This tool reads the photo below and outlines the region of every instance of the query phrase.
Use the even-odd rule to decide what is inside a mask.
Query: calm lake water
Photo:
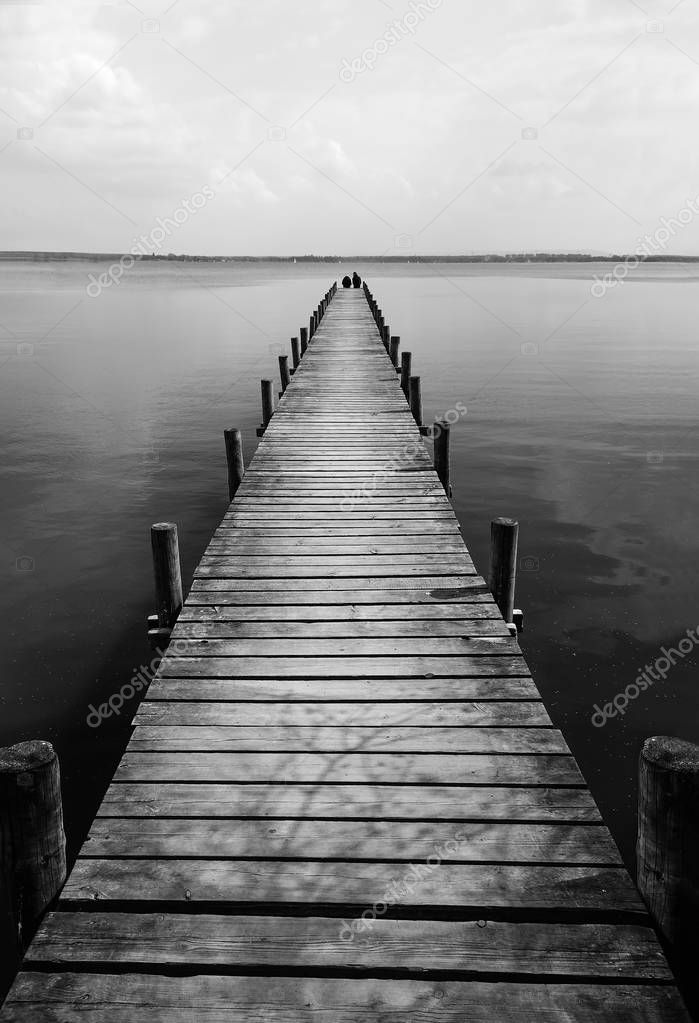
[[[365,276],[422,379],[426,420],[463,401],[469,412],[452,431],[454,506],[477,566],[487,572],[489,519],[504,513],[520,520],[520,567],[517,603],[526,614],[522,645],[555,724],[562,728],[628,863],[634,854],[636,758],[643,738],[666,732],[699,742],[698,656],[692,652],[602,729],[591,725],[592,705],[609,701],[699,621],[699,479],[695,443],[699,413],[699,277],[690,266],[652,265],[600,299],[591,297],[591,274],[609,272],[609,265],[384,265],[356,266]],[[355,266],[265,264],[145,264],[96,298],[86,295],[87,275],[106,268],[79,262],[30,265],[2,262],[0,266],[0,427],[3,445],[2,488],[2,746],[30,737],[50,739],[61,755],[69,846],[75,854],[128,738],[133,706],[95,730],[85,724],[89,705],[101,703],[152,657],[145,639],[145,617],[153,608],[148,526],[161,518],[179,523],[184,577],[187,582],[227,504],[223,429],[240,426],[248,459],[257,444],[260,376],[276,375],[277,359],[331,282]]]

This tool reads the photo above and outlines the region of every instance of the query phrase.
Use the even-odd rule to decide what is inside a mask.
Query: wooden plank
[[[409,656],[378,658],[369,656],[339,657],[325,657],[317,656],[289,658],[281,654],[277,656],[245,657],[188,657],[166,656],[159,669],[160,676],[189,677],[236,677],[259,678],[293,677],[298,678],[396,678],[453,677],[526,675],[528,671],[522,657],[460,656],[445,657],[429,656]]]
[[[504,910],[514,913],[548,912],[552,919],[581,918],[592,913],[614,920],[637,916],[647,920],[646,910],[624,868],[591,866],[444,863],[434,868],[378,862],[365,863],[315,860],[310,861],[174,859],[115,859],[79,858],[64,888],[61,903],[69,910],[77,903],[100,901],[191,905],[196,903],[219,904],[242,910],[247,905],[305,907],[314,905],[316,914],[332,908],[345,914],[355,907],[360,911],[382,900],[390,884],[415,880],[413,888],[399,901],[403,911],[418,907],[425,912],[482,917]]]
[[[249,819],[237,821],[234,827],[225,820],[188,819],[184,820],[97,818],[79,855],[91,858],[218,858],[230,861],[242,859],[296,860],[301,859],[409,863],[422,860],[431,863],[557,863],[621,866],[621,858],[606,828],[600,825],[526,824],[491,822],[486,826],[471,823],[352,821],[267,820]]]
[[[429,591],[433,599],[447,599],[445,591],[470,589],[476,592],[483,592],[485,587],[480,577],[463,573],[459,575],[413,575],[407,573],[391,576],[377,577],[363,575],[349,578],[332,578],[320,576],[316,578],[297,578],[279,574],[271,578],[244,579],[228,578],[194,578],[190,593],[216,593],[228,591],[251,591],[270,592],[278,596],[280,591],[324,593],[328,591],[341,593],[359,589],[369,595],[369,591],[399,590],[404,593],[409,592],[411,587]]]
[[[502,620],[486,618],[468,620],[451,617],[443,619],[380,620],[376,621],[347,619],[339,621],[273,621],[249,620],[243,621],[227,619],[189,621],[180,619],[173,633],[175,639],[245,639],[256,638],[322,639],[339,638],[351,639],[366,638],[393,638],[408,637],[417,638],[450,637],[474,638],[484,636],[510,636],[507,628]]]
[[[27,957],[28,963],[50,965],[92,963],[107,968],[113,963],[220,968],[287,969],[361,971],[386,970],[421,973],[440,971],[462,974],[520,975],[612,979],[618,982],[671,980],[671,975],[651,928],[634,925],[576,924],[534,924],[523,922],[378,919],[366,922],[366,930],[352,930],[345,921],[327,917],[237,916],[131,913],[67,913],[51,914],[40,930]]]
[[[0,1018],[6,1023],[22,1023],[39,1020],[43,1023],[192,1023],[193,1018],[204,1023],[306,1023],[311,1018],[317,1023],[374,1023],[397,1015],[414,1023],[480,1023],[561,1023],[690,1023],[676,989],[662,985],[606,984],[504,983],[441,981],[400,980],[222,976],[173,977],[133,973],[98,974],[60,973],[49,975],[25,972],[15,986]]]
[[[255,751],[266,752],[345,752],[486,753],[567,753],[568,749],[560,732],[547,728],[497,728],[399,727],[385,728],[367,727],[241,726],[227,727],[222,725],[200,726],[197,715],[192,723],[181,726],[142,725],[137,727],[129,743],[128,750],[136,752],[151,751],[166,752],[180,751],[225,752]],[[222,705],[206,704],[206,708],[213,710]]]
[[[175,753],[135,752],[126,751],[115,773],[114,781],[231,782],[274,782],[331,784],[336,783],[433,785],[437,784],[518,785],[567,786],[584,784],[579,769],[571,756],[550,755],[468,754],[463,755],[363,753],[346,754],[286,753],[188,753],[185,758]]]
[[[146,700],[140,706],[135,720],[138,725],[195,727],[208,726],[245,726],[252,728],[315,726],[334,727],[345,731],[350,728],[407,728],[465,730],[521,727],[550,732],[551,721],[541,701],[439,702],[292,702],[251,702],[247,703],[172,702]]]
[[[483,655],[493,658],[500,657],[511,658],[521,652],[517,641],[509,636],[458,637],[418,637],[402,638],[370,637],[326,639],[282,637],[189,638],[178,634],[175,647],[169,647],[167,659],[202,658],[284,657],[289,658],[333,658],[338,659],[366,657],[379,661],[383,658],[408,657],[427,657],[436,654],[447,663],[450,657],[472,657]]]
[[[502,625],[502,619],[494,602],[480,603],[457,602],[440,604],[389,604],[357,605],[349,604],[293,605],[277,605],[201,606],[185,604],[178,620],[178,627],[183,627],[183,623],[204,622],[212,625],[233,622],[276,622],[283,623],[282,627],[294,628],[293,623],[300,623],[304,625],[324,627],[321,623],[332,623],[326,627],[342,627],[345,622],[363,623],[367,627],[381,628],[387,622],[386,628],[408,628],[413,623],[436,622],[457,621],[467,626],[479,620],[489,620],[497,625]]]
[[[113,783],[103,798],[98,817],[237,817],[336,819],[378,818],[388,820],[517,820],[598,823],[602,820],[589,792],[581,788],[547,788],[466,786],[336,785],[248,784]]]
[[[420,604],[434,605],[449,601],[458,605],[480,603],[493,606],[492,596],[483,589],[463,584],[457,587],[412,588],[405,586],[401,589],[372,589],[370,593],[365,589],[339,589],[335,591],[310,590],[305,592],[293,590],[289,587],[270,592],[256,589],[242,590],[224,590],[217,586],[205,588],[195,581],[185,604],[185,609],[200,606],[211,606],[220,607],[241,605],[245,606],[274,605],[278,607],[291,604],[298,608],[306,605],[317,606],[321,600],[329,607],[333,605],[353,607],[363,604],[377,605]]]
[[[405,702],[406,695],[412,696],[415,703],[449,700],[453,702],[459,701],[536,700],[539,694],[531,678],[486,676],[469,678],[447,678],[421,679],[417,690],[413,679],[253,679],[209,678],[197,676],[193,678],[155,677],[148,690],[148,701],[164,700],[260,702],[297,701],[322,701],[329,704],[339,701],[363,701]]]

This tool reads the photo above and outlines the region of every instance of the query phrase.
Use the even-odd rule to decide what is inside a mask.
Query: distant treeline
[[[587,253],[559,253],[537,252],[527,253],[458,255],[365,255],[343,256],[330,255],[276,256],[219,256],[162,254],[138,255],[133,258],[140,261],[218,262],[341,263],[412,263],[419,264],[442,263],[549,263],[622,262],[636,254],[618,254],[594,255]],[[76,260],[96,262],[119,261],[126,253],[47,252],[6,251],[0,253],[0,260],[22,260],[32,262],[43,262]],[[636,256],[642,262],[671,262],[688,263],[699,262],[699,255],[666,255]]]

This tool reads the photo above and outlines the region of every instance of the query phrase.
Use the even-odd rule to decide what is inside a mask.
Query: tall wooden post
[[[227,460],[228,474],[229,500],[232,501],[243,479],[245,473],[241,430],[237,429],[225,429],[224,434]]]
[[[382,338],[384,346],[387,352],[389,352],[390,344],[390,325],[385,324],[383,328],[382,334]]]
[[[151,541],[156,597],[156,611],[160,628],[173,628],[183,604],[183,598],[177,527],[175,523],[159,522],[151,526]]]
[[[31,739],[0,750],[0,932],[11,944],[4,949],[7,973],[17,966],[32,937],[41,918],[60,890],[66,878],[66,846],[63,821],[59,762],[51,743]]]
[[[433,433],[434,459],[434,467],[448,497],[451,496],[450,475],[450,426],[447,422],[435,421]]]
[[[390,339],[390,348],[389,353],[391,361],[396,368],[399,369],[399,356],[400,336],[392,336]]]
[[[652,918],[675,954],[680,978],[689,969],[686,979],[696,985],[696,934],[699,915],[699,745],[663,735],[646,739],[640,755],[637,855],[637,882]]]
[[[409,400],[410,388],[409,390],[411,371],[411,352],[407,351],[404,351],[401,356],[401,386],[407,400]]]
[[[256,431],[258,436],[263,436],[274,412],[273,380],[263,379],[261,382],[262,422],[260,427]]]
[[[295,336],[291,340],[292,362],[294,371],[297,369],[300,361],[299,340]]]
[[[290,376],[288,362],[288,355],[280,355],[278,358],[279,362],[281,386],[283,394],[289,385],[290,381]]]
[[[507,625],[513,622],[516,575],[516,567],[519,525],[516,520],[501,517],[491,520],[491,535],[489,588]]]
[[[308,337],[309,343],[312,338],[314,334],[315,330],[315,319],[312,314],[309,319]]]
[[[418,427],[422,427],[422,408],[421,385],[421,380],[419,376],[410,376],[409,381],[409,401],[412,414]]]
[[[300,327],[300,335],[301,357],[305,354],[308,346],[308,328],[304,327]]]

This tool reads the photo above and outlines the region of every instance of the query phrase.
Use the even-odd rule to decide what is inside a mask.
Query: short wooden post
[[[409,381],[409,401],[412,414],[418,427],[422,427],[422,408],[421,385],[421,380],[419,376],[410,376]]]
[[[262,412],[262,424],[261,428],[264,432],[270,421],[274,411],[273,382],[267,379],[262,379],[261,384]]]
[[[1,934],[13,943],[6,949],[5,968],[15,966],[26,949],[43,915],[61,889],[66,877],[66,846],[63,821],[59,762],[51,743],[39,740],[28,740],[0,750],[0,906],[2,913]]]
[[[696,966],[696,930],[699,917],[699,745],[663,735],[646,739],[640,755],[637,854],[637,883],[654,921],[676,955],[680,978],[689,965],[691,971],[687,978],[692,984]]]
[[[392,336],[390,339],[390,347],[389,351],[390,359],[395,368],[399,368],[399,356],[400,336]]]
[[[160,628],[170,628],[174,626],[183,604],[183,598],[177,527],[175,523],[159,522],[151,526],[151,539],[156,597],[156,611]]]
[[[225,429],[224,434],[227,460],[228,474],[229,500],[232,501],[243,479],[245,473],[242,440],[242,435],[240,429]]]
[[[408,351],[404,351],[401,356],[401,386],[407,400],[409,400],[409,390],[411,371],[411,352]]]
[[[489,588],[507,625],[513,622],[516,575],[516,567],[519,525],[517,521],[509,518],[498,517],[491,521],[491,534]]]
[[[308,328],[304,327],[300,327],[300,336],[301,358],[305,353],[308,346]]]
[[[384,346],[387,352],[389,352],[390,344],[390,325],[385,324],[383,328],[382,334],[382,338]]]
[[[299,342],[298,338],[294,337],[291,340],[292,362],[294,371],[298,368],[300,360]]]
[[[440,421],[435,421],[433,432],[434,464],[435,470],[443,486],[447,496],[451,496],[450,475],[450,424]]]
[[[280,376],[282,391],[282,395],[290,384],[290,377],[288,361],[289,357],[286,355],[281,355],[278,357],[280,372]]]

